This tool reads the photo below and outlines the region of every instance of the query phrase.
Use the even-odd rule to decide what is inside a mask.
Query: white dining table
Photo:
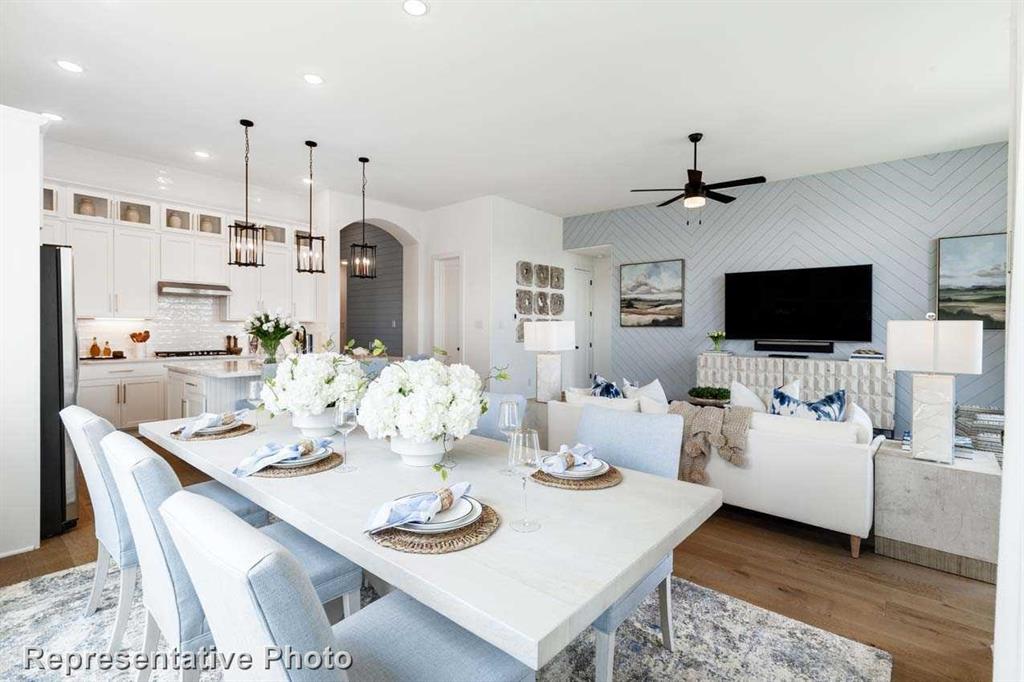
[[[719,490],[621,468],[623,482],[612,488],[588,491],[558,489],[527,481],[527,494],[530,516],[540,521],[541,529],[532,533],[516,533],[509,523],[523,514],[523,479],[499,473],[506,463],[506,443],[473,436],[457,441],[452,454],[457,463],[446,482],[470,481],[472,496],[496,509],[503,524],[483,543],[454,553],[431,555],[405,553],[379,545],[363,531],[370,514],[378,505],[410,493],[434,490],[444,485],[435,470],[404,465],[383,440],[370,440],[360,429],[349,436],[347,459],[358,468],[346,473],[334,470],[292,478],[238,477],[230,473],[237,463],[267,441],[292,442],[301,436],[283,415],[245,435],[227,439],[185,442],[168,435],[185,420],[142,423],[140,434],[395,587],[538,671],[720,507],[723,496]],[[341,448],[341,435],[335,437],[336,450]]]

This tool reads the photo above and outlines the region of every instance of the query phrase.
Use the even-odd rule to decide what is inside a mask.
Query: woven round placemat
[[[575,480],[557,478],[541,471],[534,472],[531,476],[533,480],[540,484],[558,488],[574,490],[595,490],[613,487],[622,482],[622,476],[618,469],[609,464],[609,470],[602,475],[587,479]]]
[[[470,525],[444,533],[428,535],[414,533],[396,528],[392,528],[370,535],[372,539],[380,545],[404,552],[422,554],[444,554],[454,552],[474,546],[486,540],[501,525],[501,518],[493,508],[482,503],[482,513],[479,519]]]
[[[257,429],[254,425],[243,422],[233,429],[220,433],[214,434],[194,435],[190,438],[184,438],[180,436],[181,430],[180,428],[170,433],[170,436],[176,440],[185,441],[203,441],[225,439],[244,435],[252,432]]]
[[[344,462],[344,456],[339,453],[335,452],[329,456],[319,461],[313,463],[307,466],[294,468],[280,468],[271,466],[251,474],[251,476],[269,478],[286,478],[303,476],[318,473],[332,469],[340,465]]]

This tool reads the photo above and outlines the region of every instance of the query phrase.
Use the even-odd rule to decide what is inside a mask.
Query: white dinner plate
[[[553,472],[544,472],[556,478],[572,480],[579,480],[593,478],[606,473],[609,469],[608,463],[599,459],[595,459],[587,469],[581,471],[578,467],[574,467],[568,471],[559,473]]]
[[[324,447],[309,454],[296,459],[279,462],[270,466],[278,468],[287,469],[304,467],[329,457],[333,452],[332,448]]]
[[[457,525],[457,523],[463,520],[473,512],[473,504],[464,496],[455,501],[450,509],[439,512],[429,521],[421,523],[415,522],[409,522],[407,525],[426,528]],[[416,493],[399,499],[399,500],[424,494],[424,493]]]
[[[447,523],[433,524],[420,524],[410,523],[398,526],[399,529],[420,534],[434,534],[446,532],[467,526],[479,519],[482,513],[482,504],[473,497],[463,496],[460,501],[467,500],[471,507],[470,513],[455,521],[451,521]]]
[[[237,419],[229,424],[224,424],[217,426],[213,426],[195,431],[195,435],[211,435],[225,432],[238,427],[243,423],[241,420]]]

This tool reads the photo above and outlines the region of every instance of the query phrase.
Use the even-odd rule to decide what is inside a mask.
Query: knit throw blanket
[[[702,484],[708,484],[706,466],[713,447],[717,447],[719,456],[737,467],[746,464],[745,451],[752,410],[744,407],[731,407],[727,409],[716,407],[700,407],[681,400],[670,404],[669,412],[682,415],[684,420],[684,437],[680,461],[679,480]]]

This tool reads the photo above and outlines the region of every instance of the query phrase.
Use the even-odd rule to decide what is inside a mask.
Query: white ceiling
[[[375,198],[423,209],[494,193],[562,216],[642,203],[651,197],[628,193],[631,187],[675,186],[688,163],[687,132],[704,131],[700,162],[708,182],[763,173],[772,180],[1004,140],[1008,122],[1009,0],[994,2],[564,2],[432,0],[429,15],[416,19],[403,13],[400,0],[365,2],[2,2],[1,102],[15,107],[60,113],[66,119],[47,134],[54,139],[237,179],[241,172],[241,116],[254,119],[253,182],[302,193],[307,138],[319,141],[318,177],[335,190],[359,192],[358,154],[371,156],[369,193]],[[87,71],[75,76],[54,66],[56,58],[79,62]],[[304,72],[320,73],[327,82],[315,88],[302,82]],[[200,162],[191,152],[208,149],[213,158]]]

